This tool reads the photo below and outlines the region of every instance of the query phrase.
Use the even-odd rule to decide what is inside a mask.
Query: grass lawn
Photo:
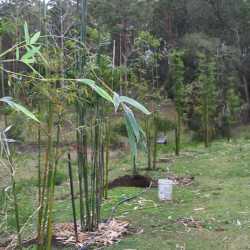
[[[191,149],[183,153],[184,156],[177,158],[173,157],[173,163],[169,165],[163,164],[159,165],[161,170],[152,175],[164,177],[167,171],[181,175],[191,175],[195,176],[195,181],[193,185],[189,187],[175,187],[174,194],[174,200],[170,203],[163,203],[158,201],[156,189],[152,189],[142,196],[132,202],[120,207],[117,215],[123,217],[131,222],[136,227],[143,228],[143,233],[130,236],[124,239],[118,244],[107,249],[117,250],[132,249],[186,249],[190,250],[211,249],[228,249],[237,250],[250,249],[250,141],[246,141],[227,143],[223,141],[218,141],[207,150],[200,146]],[[202,222],[202,228],[194,228],[174,223],[178,218],[189,218]],[[137,192],[133,189],[120,188],[112,191],[110,195],[112,200],[123,195]],[[167,157],[163,150],[161,156]]]
[[[159,170],[147,172],[141,170],[141,174],[150,175],[154,178],[165,177],[168,172],[176,174],[180,176],[191,175],[195,177],[193,185],[184,187],[176,186],[174,190],[173,202],[159,202],[157,189],[153,188],[129,202],[121,205],[116,212],[116,217],[130,221],[131,225],[141,232],[124,237],[118,244],[104,249],[111,250],[126,250],[173,249],[204,250],[208,249],[221,250],[225,249],[240,250],[250,249],[250,139],[241,139],[229,143],[221,140],[214,142],[210,148],[206,149],[202,145],[188,146],[178,158],[170,154],[168,146],[160,148],[159,158],[170,158],[169,163],[158,164]],[[21,174],[19,182],[19,199],[21,210],[21,220],[25,221],[34,211],[35,203],[35,181],[30,166],[19,164],[22,173],[27,169],[31,176]],[[62,185],[57,187],[56,193],[57,201],[55,209],[55,218],[57,222],[72,221],[70,199],[62,196],[70,192],[66,176],[67,171],[66,164],[60,170],[62,177]],[[103,203],[103,218],[107,218],[110,214],[113,206],[122,199],[140,193],[143,189],[133,188],[116,188],[110,191],[108,200]],[[111,178],[131,173],[131,168],[128,154],[121,158],[112,160],[111,169]],[[0,239],[6,230],[13,231],[14,225],[13,211],[10,205],[7,219],[8,227],[3,223],[0,229]],[[183,218],[200,221],[201,227],[193,227],[175,223],[179,218]],[[36,218],[30,220],[26,234],[35,230]],[[139,159],[139,167],[145,168],[145,158],[142,154]],[[2,216],[1,221],[5,221]]]

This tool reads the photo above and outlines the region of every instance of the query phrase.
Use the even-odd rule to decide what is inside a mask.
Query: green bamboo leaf
[[[22,58],[21,61],[27,65],[32,64],[36,62],[35,58]]]
[[[30,38],[28,28],[27,22],[25,22],[24,27],[25,41],[27,45],[30,44]]]
[[[39,52],[41,48],[41,46],[37,46],[31,45],[27,48],[27,52],[28,50],[32,55],[33,53],[33,56],[37,55]]]
[[[134,135],[133,130],[130,123],[128,118],[126,114],[126,113],[124,114],[125,118],[125,122],[127,130],[129,143],[131,149],[132,155],[132,156],[136,157],[137,155],[137,146],[136,139]]]
[[[123,105],[124,111],[125,111],[125,115],[126,119],[130,125],[130,126],[132,129],[132,131],[136,139],[137,143],[140,141],[140,129],[138,124],[131,109],[130,109],[125,105]]]
[[[147,115],[150,115],[151,114],[143,105],[131,98],[124,96],[120,96],[120,101],[124,103],[130,104],[132,106],[136,108],[142,112]]]
[[[23,106],[13,101],[14,100],[10,97],[2,97],[4,98],[0,98],[0,101],[5,103],[11,107],[13,109],[19,112],[21,112],[27,116],[29,118],[30,118],[35,121],[39,123],[39,120],[35,117],[36,116],[27,109]]]
[[[29,46],[31,47],[26,47],[27,52],[22,56],[22,60],[25,59],[34,59],[37,53],[38,55],[40,48],[40,46],[37,47],[33,46]]]
[[[77,81],[86,85],[90,87],[99,95],[108,101],[112,103],[113,103],[113,100],[111,96],[102,88],[97,85],[96,85],[95,81],[88,79],[78,79]]]
[[[16,60],[19,60],[20,58],[20,52],[18,46],[16,49]]]
[[[115,91],[114,93],[113,101],[115,108],[115,112],[117,112],[119,108],[121,100],[120,102],[120,97]]]
[[[39,32],[35,33],[31,38],[30,41],[30,45],[32,45],[36,43],[40,37],[41,32]]]

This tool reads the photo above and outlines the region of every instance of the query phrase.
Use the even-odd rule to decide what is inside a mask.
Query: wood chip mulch
[[[63,247],[70,247],[70,249],[87,249],[91,246],[101,247],[105,246],[112,245],[120,240],[123,236],[134,232],[131,231],[134,229],[129,228],[129,224],[127,221],[123,221],[115,219],[113,219],[104,223],[100,223],[99,228],[94,232],[80,232],[80,227],[78,224],[78,242],[76,242],[74,229],[74,225],[72,223],[68,223],[56,224],[53,229],[53,245]],[[0,250],[12,249],[16,248],[13,246],[16,245],[16,241],[12,242],[11,247],[8,243],[12,240],[10,240],[3,245],[0,245]],[[23,246],[30,246],[37,243],[35,238],[30,240],[23,242]]]
[[[189,218],[180,218],[176,220],[176,224],[181,224],[185,226],[187,228],[195,228],[200,230],[204,228],[204,223],[200,222],[202,221],[196,220],[195,219],[191,217]]]
[[[53,241],[56,245],[69,246],[79,248],[86,246],[99,246],[97,247],[112,245],[120,240],[122,236],[129,233],[129,223],[125,221],[116,220],[115,218],[111,220],[100,224],[98,230],[94,232],[80,232],[80,228],[78,231],[78,243],[76,243],[74,229],[73,224],[57,224],[54,228],[54,234]]]
[[[192,185],[194,181],[194,177],[192,176],[179,176],[171,174],[170,174],[166,177],[169,179],[173,181],[174,183],[175,184],[181,186],[188,186]]]

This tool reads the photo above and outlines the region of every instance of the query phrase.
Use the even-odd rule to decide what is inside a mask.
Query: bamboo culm
[[[156,111],[153,118],[154,127],[153,125],[154,132],[153,139],[153,167],[154,171],[156,169],[157,155],[157,140],[158,130],[157,117],[158,115]]]
[[[110,122],[111,121],[107,120],[105,126],[106,129],[105,130],[106,134],[105,139],[105,185],[104,183],[105,187],[104,196],[106,200],[108,197],[108,193],[109,177],[109,160],[110,154],[109,150],[110,144]]]
[[[74,192],[73,177],[72,170],[71,159],[71,155],[72,154],[68,153],[68,168],[70,184],[71,201],[72,205],[72,210],[73,216],[74,228],[75,236],[76,244],[78,241],[78,228],[77,223],[76,212],[75,199]]]

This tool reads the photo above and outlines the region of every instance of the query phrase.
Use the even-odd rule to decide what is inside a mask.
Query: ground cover
[[[172,202],[159,202],[157,194],[157,188],[153,187],[144,193],[142,188],[130,187],[117,187],[110,190],[108,199],[103,203],[103,218],[109,218],[113,216],[120,220],[128,221],[133,230],[118,243],[108,248],[112,250],[133,249],[222,249],[249,249],[250,241],[250,221],[249,217],[250,211],[249,205],[250,195],[250,139],[242,137],[236,141],[228,142],[224,140],[217,140],[209,149],[204,149],[203,145],[196,144],[187,146],[178,158],[170,152],[169,146],[162,146],[158,158],[163,159],[169,159],[169,161],[159,161],[157,171],[145,171],[146,156],[140,154],[138,165],[141,169],[140,174],[149,176],[154,180],[169,176],[190,176],[194,178],[191,185],[176,185],[174,189],[174,198]],[[28,153],[18,157],[19,172],[18,177],[18,197],[21,208],[21,221],[24,223],[34,211],[35,203],[36,176],[34,174],[35,162],[32,162],[33,167],[28,164],[34,155]],[[72,221],[72,217],[66,161],[61,163],[59,171],[58,185],[56,189],[56,206],[54,212],[56,222],[60,223]],[[131,164],[129,156],[123,152],[116,156],[112,161],[110,174],[112,179],[125,174],[131,174]],[[1,214],[1,226],[0,230],[1,240],[9,233],[14,232],[14,220],[12,207],[8,207],[8,213]],[[29,220],[25,235],[30,235],[35,229],[35,217]],[[137,198],[124,203],[117,207],[115,213],[112,213],[112,208],[121,201],[138,194]],[[1,188],[4,188],[5,183],[1,181]],[[4,176],[2,172],[0,177]]]

